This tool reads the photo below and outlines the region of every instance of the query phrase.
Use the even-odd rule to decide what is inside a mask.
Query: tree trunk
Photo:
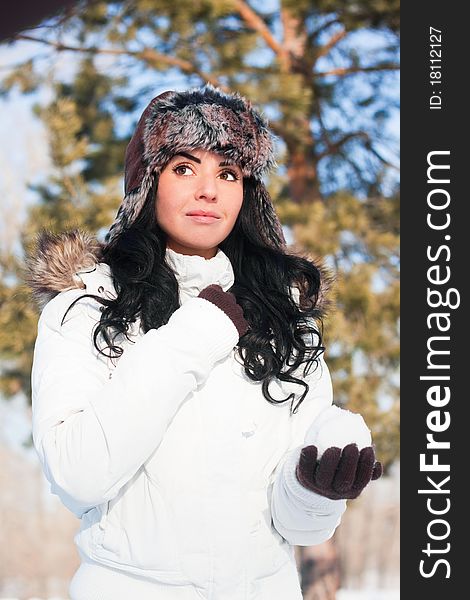
[[[335,600],[340,584],[338,554],[335,542],[331,539],[319,545],[308,547],[298,547],[297,552],[298,562],[301,579],[301,585],[304,600]]]
[[[293,202],[300,204],[309,204],[322,199],[321,196],[317,170],[317,166],[313,159],[309,159],[307,154],[303,148],[292,149],[289,154],[290,158],[287,168],[289,184],[290,198]]]

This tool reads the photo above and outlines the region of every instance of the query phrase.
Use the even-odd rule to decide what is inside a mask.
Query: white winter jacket
[[[236,356],[237,329],[221,309],[196,295],[210,283],[218,283],[227,291],[235,281],[230,261],[220,249],[213,259],[182,255],[167,249],[167,262],[173,267],[179,283],[181,304],[166,325],[143,334],[137,322],[129,340],[118,341],[125,351],[115,364],[94,349],[92,331],[100,316],[100,304],[89,298],[78,301],[61,325],[63,315],[72,301],[86,292],[111,298],[115,293],[108,265],[100,263],[75,275],[86,288],[63,291],[45,305],[39,320],[32,374],[34,444],[52,491],[82,522],[75,541],[84,563],[94,566],[92,578],[115,573],[116,589],[111,592],[109,583],[95,597],[100,600],[121,600],[119,578],[127,575],[127,580],[148,583],[148,598],[226,600],[289,600],[302,599],[292,546],[317,544],[332,536],[347,502],[330,500],[301,487],[294,474],[305,433],[318,413],[333,402],[330,376],[324,359],[308,378],[310,389],[297,414],[290,415],[289,402],[274,406],[263,397],[260,383],[249,379]],[[270,392],[279,400],[300,386],[271,383]],[[77,600],[95,600],[89,595],[76,593]],[[128,590],[121,599],[132,600]],[[143,591],[133,596],[144,600]]]

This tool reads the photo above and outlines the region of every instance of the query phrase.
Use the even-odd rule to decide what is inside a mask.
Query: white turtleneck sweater
[[[166,253],[166,261],[172,268],[178,281],[180,293],[180,303],[182,304],[190,298],[198,295],[203,289],[212,284],[217,284],[221,286],[225,292],[234,284],[234,273],[230,260],[223,251],[219,248],[216,254],[213,258],[209,259],[196,255],[185,255],[178,253],[171,249],[167,248]]]

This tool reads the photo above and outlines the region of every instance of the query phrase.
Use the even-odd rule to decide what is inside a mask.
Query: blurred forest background
[[[22,280],[23,257],[41,228],[59,231],[78,226],[103,238],[122,199],[124,151],[136,122],[151,98],[167,89],[183,89],[209,82],[228,91],[239,91],[265,114],[276,137],[279,169],[266,181],[292,249],[323,260],[335,273],[334,309],[325,322],[327,357],[333,377],[336,403],[363,414],[372,431],[378,455],[387,474],[352,502],[334,539],[318,547],[297,549],[305,600],[339,600],[344,590],[363,590],[364,600],[368,589],[398,589],[399,470],[399,140],[397,123],[399,104],[399,1],[393,0],[166,0],[93,1],[69,2],[62,10],[0,44],[0,100],[4,112],[12,111],[16,100],[26,98],[31,109],[30,137],[22,148],[14,144],[16,123],[3,127],[2,152],[25,153],[18,172],[1,165],[2,217],[0,221],[0,590],[0,597],[67,597],[68,582],[79,563],[72,540],[79,522],[51,497],[32,451],[27,426],[30,409],[30,373],[38,313]],[[18,193],[17,177],[27,183],[27,194]]]

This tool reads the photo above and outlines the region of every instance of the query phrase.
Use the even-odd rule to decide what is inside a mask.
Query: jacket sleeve
[[[71,309],[62,326],[60,321],[71,302],[84,293],[80,290],[71,290],[59,294],[45,306],[39,321],[32,368],[33,410],[33,441],[52,491],[58,495],[64,504],[78,516],[90,508],[112,499],[124,484],[128,482],[159,445],[175,413],[192,392],[205,381],[216,362],[227,357],[238,341],[238,332],[230,319],[216,306],[202,298],[191,298],[175,311],[166,325],[149,331],[124,351],[110,379],[106,360],[93,347],[92,331],[99,318],[99,304],[90,298],[81,300]]]
[[[290,544],[303,546],[316,545],[330,538],[339,524],[346,507],[346,500],[331,500],[301,486],[295,474],[306,432],[317,415],[324,409],[332,404],[332,388],[331,379],[327,365],[321,355],[315,370],[305,379],[309,385],[309,392],[299,408],[297,414],[292,416],[293,422],[292,444],[275,471],[270,500],[273,524],[275,528]]]

